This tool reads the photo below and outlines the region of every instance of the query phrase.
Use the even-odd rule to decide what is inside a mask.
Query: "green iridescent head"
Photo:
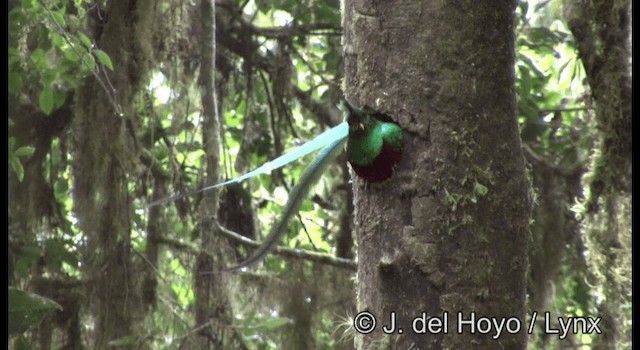
[[[346,100],[345,105],[347,114],[346,118],[349,125],[349,137],[347,147],[350,162],[360,165],[370,165],[380,153],[384,143],[396,152],[401,153],[403,139],[402,130],[397,124],[390,122],[386,122],[381,119],[384,115],[376,111],[360,108]]]

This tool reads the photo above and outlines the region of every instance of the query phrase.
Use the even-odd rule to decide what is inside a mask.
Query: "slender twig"
[[[274,251],[276,254],[287,257],[312,261],[324,264],[355,271],[357,268],[357,263],[352,260],[336,257],[330,254],[314,252],[306,250],[281,247],[277,247]],[[218,229],[223,235],[243,245],[256,248],[261,246],[262,242],[255,241],[241,235],[222,226],[219,226]]]
[[[297,213],[296,215],[306,236],[312,247],[314,251],[317,251],[318,249],[312,239],[309,233],[300,213]]]
[[[242,25],[247,27],[255,34],[266,37],[275,38],[285,36],[294,37],[292,36],[313,35],[341,35],[342,33],[341,29],[329,23],[315,23],[281,27],[258,27],[243,21]]]
[[[541,109],[537,110],[541,113],[566,112],[583,111],[589,110],[593,110],[596,108],[592,107],[588,107],[586,106],[584,107],[561,107],[546,109]]]
[[[336,257],[330,254],[314,252],[300,249],[294,249],[283,247],[277,247],[274,251],[275,254],[285,257],[311,261],[344,269],[356,271],[357,267],[357,263],[353,260]],[[185,251],[195,255],[203,253],[213,257],[213,254],[204,249],[183,241],[165,237],[160,237],[158,243],[173,247],[173,248]],[[219,225],[219,231],[226,237],[233,240],[238,243],[250,247],[257,248],[261,246],[262,242],[254,241],[224,227]]]
[[[340,85],[334,81],[331,81],[326,78],[313,67],[304,57],[299,51],[292,47],[292,50],[309,69],[310,71],[320,77],[320,78],[325,84],[338,88],[340,87]]]
[[[134,248],[133,251],[151,268],[155,275],[161,279],[165,283],[169,284],[169,281],[163,277],[162,273],[158,270],[157,266],[156,266],[145,256],[139,250]]]

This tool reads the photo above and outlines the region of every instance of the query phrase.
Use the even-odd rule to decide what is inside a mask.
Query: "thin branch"
[[[342,30],[330,23],[316,23],[297,25],[292,25],[281,27],[258,27],[253,25],[253,24],[242,21],[242,25],[247,27],[253,33],[264,37],[275,38],[285,36],[289,37],[311,35],[342,35]],[[320,30],[325,32],[317,32]]]
[[[302,219],[302,217],[299,212],[298,214],[297,212],[296,216],[299,221],[304,232],[314,251],[317,251],[318,249],[312,239],[309,233],[305,224]]]
[[[586,107],[560,107],[548,109],[539,109],[538,112],[546,114],[556,112],[569,112],[580,111],[593,110],[596,108],[592,107],[588,107],[584,106]]]
[[[205,323],[192,328],[182,335],[178,336],[172,340],[175,342],[184,339],[212,325],[212,320],[210,320]]]
[[[339,268],[355,271],[357,270],[357,263],[353,260],[336,257],[330,254],[314,252],[300,249],[294,249],[278,246],[272,253],[285,257],[305,260],[333,266]],[[195,255],[203,253],[213,257],[213,254],[201,248],[187,242],[162,236],[158,241],[159,244],[163,244],[189,253]],[[219,230],[224,236],[233,240],[236,242],[248,247],[257,248],[261,246],[262,242],[254,241],[226,228],[219,226]]]
[[[357,271],[357,263],[352,260],[336,257],[332,255],[324,253],[320,253],[299,249],[293,249],[278,246],[273,253],[286,257],[306,260],[333,266],[354,271]],[[226,237],[246,246],[257,248],[261,246],[263,242],[254,241],[224,227],[219,226],[219,231]]]
[[[324,77],[321,73],[317,72],[313,66],[308,62],[300,52],[293,47],[291,48],[293,52],[293,53],[297,55],[302,62],[308,67],[310,71],[319,77],[323,82],[329,86],[332,86],[336,88],[340,88],[340,85],[334,81],[330,81],[329,79]]]
[[[162,273],[158,270],[157,266],[153,263],[141,252],[137,249],[133,248],[134,253],[140,257],[150,268],[154,273],[159,278],[168,285],[170,284],[168,280],[167,279],[163,277]]]

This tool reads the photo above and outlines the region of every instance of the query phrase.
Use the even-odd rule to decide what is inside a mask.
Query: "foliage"
[[[23,146],[15,149],[15,137],[9,137],[8,144],[8,153],[9,151],[8,160],[9,164],[14,171],[19,181],[22,181],[24,177],[24,169],[20,160],[21,157],[28,157],[32,155],[35,150],[32,146]]]
[[[532,10],[529,6],[529,2],[521,1],[516,14],[518,19],[516,61],[518,108],[522,140],[540,155],[551,160],[552,164],[570,168],[580,162],[584,162],[590,143],[588,124],[592,107],[583,83],[585,72],[577,56],[574,42],[559,13],[560,1],[544,1],[537,4]]]
[[[31,327],[35,326],[48,314],[56,309],[61,310],[62,308],[59,304],[47,298],[25,291],[10,287],[8,288],[8,315],[9,319],[8,326],[10,335],[16,335],[24,332]]]

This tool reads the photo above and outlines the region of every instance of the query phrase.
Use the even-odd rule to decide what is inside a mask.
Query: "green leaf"
[[[10,335],[21,334],[31,327],[37,325],[49,313],[55,310],[62,310],[61,306],[55,302],[47,298],[25,291],[10,287],[8,289],[8,315],[9,321],[8,323]]]
[[[571,57],[562,64],[558,69],[557,78],[557,82],[559,83],[562,77],[562,75],[567,66],[575,59],[572,57]]]
[[[46,114],[49,115],[53,109],[53,92],[50,86],[45,86],[41,92],[39,96],[39,106],[42,111]]]
[[[247,108],[247,103],[246,99],[242,99],[236,108],[235,112],[235,116],[243,116],[246,114]]]
[[[14,153],[16,157],[19,157],[30,156],[34,153],[35,149],[34,147],[30,146],[25,146],[18,148]]]
[[[9,33],[15,33],[20,30],[24,24],[25,17],[23,11],[25,10],[18,8],[14,8],[13,10],[9,12],[8,17],[8,27]],[[14,45],[9,44],[12,46]]]
[[[18,178],[19,182],[23,182],[22,181],[24,177],[24,169],[22,165],[18,159],[17,158],[13,158],[9,160],[9,162],[12,168],[15,172]]]
[[[83,73],[79,76],[72,75],[68,74],[70,75],[63,75],[61,78],[63,79],[64,83],[68,84],[71,89],[77,89],[79,84],[79,80],[78,79],[82,77]]]
[[[78,32],[78,36],[83,45],[88,49],[92,49],[91,48],[93,45],[91,39],[83,33],[82,32]]]
[[[125,336],[108,342],[109,347],[110,346],[127,346],[134,345],[138,343],[138,337],[131,335],[128,336]]]
[[[52,11],[51,14],[55,21],[57,25],[62,26],[60,27],[65,27],[66,23],[64,16],[59,12]]]
[[[14,71],[9,71],[8,74],[8,89],[10,94],[15,95],[19,94],[21,91],[23,83],[21,75]]]
[[[44,69],[42,68],[47,68],[47,64],[45,54],[43,50],[40,48],[36,48],[31,55],[31,59],[34,64],[39,68]]]
[[[95,55],[100,62],[101,63],[113,71],[113,65],[111,60],[107,53],[101,50],[97,49],[93,51]]]
[[[290,319],[283,317],[276,317],[268,320],[262,324],[263,327],[268,330],[274,330],[282,327],[290,323]]]
[[[53,32],[53,30],[50,34],[52,43],[57,47],[60,48],[64,46],[65,42],[64,38],[59,34],[57,32]]]
[[[310,201],[304,200],[302,204],[301,203],[300,211],[303,212],[308,211],[312,211],[314,210],[314,206],[312,201]]]
[[[87,54],[88,55],[84,55],[84,62],[89,70],[94,71],[96,70],[96,64],[95,59],[93,55]]]
[[[31,270],[35,265],[41,258],[42,249],[37,243],[33,242],[24,242],[21,246],[21,250],[19,255],[15,255],[15,276],[24,276],[31,272]]]
[[[60,89],[54,89],[53,92],[54,110],[60,107],[64,104],[66,97],[66,93],[64,90]]]
[[[80,59],[76,52],[70,47],[68,47],[63,50],[63,53],[66,59],[74,63],[78,62]]]
[[[12,64],[20,63],[22,59],[22,56],[19,50],[18,50],[14,47],[9,47],[8,52],[8,60],[9,66],[14,65]]]

